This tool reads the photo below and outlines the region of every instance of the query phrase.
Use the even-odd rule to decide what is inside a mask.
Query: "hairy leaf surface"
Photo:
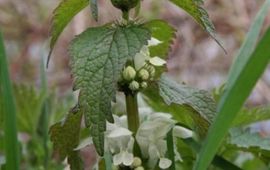
[[[174,37],[175,39],[175,34],[176,30],[170,25],[166,22],[162,20],[153,20],[144,24],[146,28],[148,28],[151,32],[151,36],[157,39],[162,42],[162,43],[156,46],[151,46],[150,49],[150,54],[152,57],[157,56],[161,57],[162,58],[167,58],[168,53],[170,48],[170,46],[173,40]]]
[[[171,113],[177,121],[197,131],[202,138],[206,135],[209,126],[213,120],[214,114],[215,116],[215,111],[216,105],[210,94],[206,91],[197,89],[181,84],[175,82],[169,78],[164,75],[163,74],[158,84],[159,87],[152,87],[152,89],[149,89],[143,92],[147,96],[145,99],[146,101],[154,110],[159,111]],[[160,94],[158,96],[158,88]]]
[[[185,85],[179,84],[175,82],[169,78],[163,75],[160,80],[159,83],[160,94],[163,98],[165,102],[169,105],[172,103],[179,104],[181,105],[185,104],[190,106],[195,110],[206,120],[211,123],[213,121],[216,111],[216,104],[209,93],[208,92],[204,90],[200,90],[189,87]]]
[[[48,66],[49,59],[55,44],[59,37],[62,32],[67,25],[72,19],[72,18],[89,4],[89,0],[62,0],[62,1],[54,11],[53,13],[52,24],[51,28],[50,29],[51,40],[50,43],[50,52],[48,58],[47,64]]]
[[[270,108],[262,108],[258,107],[256,108],[252,108],[248,109],[246,108],[242,109],[240,112],[239,111],[234,121],[233,122],[232,126],[242,126],[251,124],[257,122],[261,121],[268,120],[270,119]]]
[[[248,148],[253,147],[257,147],[263,150],[270,150],[270,137],[263,137],[258,133],[251,133],[249,129],[234,128],[230,130],[230,138],[229,142],[232,144],[239,146],[237,147]]]
[[[77,168],[81,166],[78,160],[80,160],[79,156],[77,152],[77,151],[72,150],[79,144],[80,132],[81,120],[82,116],[81,112],[77,110],[79,108],[76,108],[68,114],[64,120],[55,124],[51,126],[50,131],[51,141],[53,142],[54,150],[58,151],[59,153],[60,159],[63,160],[67,157],[71,167],[74,167],[74,170],[77,169],[83,169],[81,168]]]
[[[128,26],[119,26],[113,27],[107,26],[92,28],[90,28],[78,36],[71,44],[70,51],[72,58],[72,70],[75,77],[75,89],[80,89],[80,97],[79,101],[84,113],[86,126],[91,128],[91,133],[93,137],[93,141],[96,147],[97,152],[101,155],[103,155],[104,149],[104,137],[103,133],[106,128],[106,120],[113,123],[113,118],[111,112],[111,102],[115,97],[117,82],[120,76],[120,73],[128,59],[131,59],[141,50],[142,46],[147,44],[147,40],[150,39],[150,32],[141,26],[132,25]]]

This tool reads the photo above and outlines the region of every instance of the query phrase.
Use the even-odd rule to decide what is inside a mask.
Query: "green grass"
[[[230,72],[227,84],[226,85],[226,90],[220,101],[218,105],[218,113],[216,118],[209,130],[208,135],[202,149],[201,150],[194,167],[195,170],[205,170],[213,159],[216,152],[224,137],[227,133],[234,119],[252,90],[258,80],[263,73],[269,62],[270,58],[270,50],[269,46],[270,42],[270,27],[266,32],[261,40],[256,47],[257,42],[264,19],[270,6],[270,0],[267,0],[261,9],[256,18],[246,39],[241,48],[238,56]]]
[[[0,32],[0,74],[1,98],[3,99],[2,103],[3,105],[4,127],[4,140],[5,152],[6,162],[5,169],[10,170],[18,170],[19,168],[19,164],[18,145],[17,135],[16,120],[16,113],[15,104],[12,91],[12,86],[10,81],[8,68],[8,64],[5,52],[4,45],[2,37],[2,35]]]

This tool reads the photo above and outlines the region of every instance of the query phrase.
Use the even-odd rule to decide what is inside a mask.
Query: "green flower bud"
[[[127,11],[126,12],[133,8],[138,4],[139,0],[111,0],[112,3],[114,7],[115,7],[123,11]]]
[[[155,75],[155,67],[151,65],[147,65],[146,68],[148,71],[151,77],[154,77]]]
[[[133,170],[143,170],[145,169],[141,166],[138,167]]]
[[[132,81],[129,85],[129,89],[133,91],[135,91],[139,89],[139,83],[136,81]]]
[[[132,165],[132,167],[137,168],[135,167],[140,167],[142,164],[142,160],[138,157],[134,157]]]
[[[134,68],[130,66],[126,67],[123,71],[122,75],[123,75],[124,80],[130,81],[134,79],[136,75],[136,72]]]
[[[142,89],[144,89],[148,87],[148,86],[147,82],[143,82],[140,84]]]
[[[138,76],[143,80],[147,80],[149,77],[149,73],[146,69],[142,69],[139,71],[139,75]]]

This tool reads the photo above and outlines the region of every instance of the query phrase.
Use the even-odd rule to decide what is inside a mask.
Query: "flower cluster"
[[[141,112],[140,116],[141,118],[140,122],[141,124],[134,139],[132,132],[127,128],[127,118],[125,115],[120,117],[114,115],[115,124],[107,123],[107,129],[105,133],[105,151],[110,153],[113,157],[113,163],[115,167],[122,166],[126,166],[136,170],[143,170],[142,160],[148,160],[143,166],[147,166],[147,169],[153,169],[157,165],[162,169],[166,169],[171,166],[172,161],[166,157],[167,148],[167,144],[166,137],[168,132],[173,129],[173,138],[188,138],[193,136],[193,132],[183,127],[176,125],[176,121],[173,120],[170,114],[166,113],[155,113],[149,112],[149,108],[146,112]],[[133,149],[135,140],[136,140],[140,148],[142,154],[141,158],[133,156]],[[85,143],[78,147],[77,150],[87,145]],[[181,156],[178,156],[177,160],[181,160]],[[178,152],[174,155],[180,155]],[[92,144],[90,141],[88,144]]]
[[[157,45],[161,43],[160,41],[154,38],[152,38],[152,39],[148,41],[148,46],[143,46],[140,52],[136,54],[133,61],[126,66],[123,70],[121,79],[119,84],[123,87],[126,86],[129,90],[134,91],[138,91],[139,89],[143,89],[147,88],[148,84],[148,82],[154,79],[156,71],[155,67],[162,66],[167,63],[166,62],[166,61],[156,56],[157,57],[150,57],[149,47]]]

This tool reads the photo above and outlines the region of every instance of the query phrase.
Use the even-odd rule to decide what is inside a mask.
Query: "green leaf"
[[[0,111],[2,112],[0,115],[4,117],[4,139],[5,153],[6,163],[5,168],[7,169],[18,170],[19,168],[19,160],[18,143],[17,134],[16,119],[16,115],[15,102],[13,94],[11,82],[9,76],[8,64],[3,41],[2,37],[2,33],[0,31],[0,93],[2,100],[3,98],[2,104],[3,108]]]
[[[238,147],[244,148],[257,147],[262,150],[266,150],[270,151],[270,137],[263,137],[259,135],[261,134],[255,133],[251,133],[249,128],[244,129],[238,128],[234,128],[230,130],[230,134],[229,143],[232,144],[236,145]]]
[[[98,7],[97,0],[90,0],[90,4],[92,16],[97,22],[98,20]]]
[[[270,50],[269,46],[270,42],[270,27],[265,34],[255,50],[252,54],[248,56],[248,59],[243,58],[244,65],[240,64],[241,66],[234,74],[237,76],[234,78],[229,78],[228,85],[225,92],[220,101],[218,107],[218,113],[215,121],[209,130],[207,140],[206,138],[205,144],[200,153],[194,168],[195,169],[205,170],[213,158],[214,155],[231,125],[234,119],[252,90],[257,81],[260,77],[269,63],[270,55]],[[255,22],[255,23],[259,20],[257,19],[264,16],[262,14],[267,14],[265,13],[260,13]],[[270,7],[270,0],[268,0],[265,5]],[[242,62],[240,59],[236,62]],[[250,38],[257,38],[255,37],[247,37]],[[252,28],[252,32],[255,30]]]
[[[42,106],[45,100],[45,95],[43,92],[39,93],[34,87],[27,85],[14,85],[13,90],[14,88],[14,93],[16,106],[17,110],[17,120],[18,130],[22,132],[25,132],[31,134],[35,134],[37,129],[38,121],[42,110]]]
[[[79,159],[76,151],[72,150],[79,144],[80,132],[80,130],[82,114],[78,107],[76,106],[77,107],[73,108],[63,121],[57,123],[51,126],[50,131],[49,130],[51,141],[53,142],[53,146],[55,151],[59,152],[60,159],[63,160],[67,157],[68,157],[68,161],[71,165],[71,167],[76,167],[80,166],[78,161]]]
[[[104,137],[103,133],[106,128],[106,120],[113,123],[113,118],[111,112],[111,102],[115,97],[117,82],[120,77],[120,73],[128,59],[131,59],[141,50],[142,46],[147,44],[147,40],[150,39],[150,35],[149,31],[141,26],[133,25],[127,26],[118,26],[114,27],[106,26],[90,28],[81,34],[74,40],[73,40],[70,48],[70,52],[72,57],[72,70],[75,77],[75,89],[80,89],[80,97],[79,101],[84,113],[86,126],[89,127],[91,124],[91,132],[96,149],[99,154],[103,156],[104,148]]]
[[[223,47],[216,38],[214,25],[213,24],[210,20],[207,12],[202,6],[204,2],[202,1],[204,0],[170,0],[172,3],[181,8],[194,18],[199,25],[206,31],[207,31],[212,38],[218,43],[221,48],[225,51],[225,50]]]
[[[213,165],[220,168],[224,170],[240,170],[242,169],[225,159],[221,156],[217,155],[215,155],[214,160],[213,158],[212,165]],[[184,142],[188,145],[197,153],[200,151],[201,145],[198,143],[192,138],[186,138],[188,139],[183,139]]]
[[[216,105],[210,94],[206,91],[197,89],[181,84],[175,82],[169,78],[163,75],[158,83],[158,87],[151,87],[154,89],[145,91],[144,93],[149,99],[146,98],[147,103],[152,107],[158,111],[162,111],[167,112],[172,114],[176,120],[192,128],[192,126],[196,126],[196,129],[201,137],[204,137],[206,133],[209,126],[213,120],[215,113]],[[159,92],[161,97],[157,93],[159,87]]]
[[[153,20],[151,21],[146,23],[143,25],[151,31],[151,36],[157,39],[162,42],[162,43],[156,46],[151,46],[150,49],[150,54],[152,57],[157,56],[158,56],[162,58],[167,58],[171,43],[175,37],[175,34],[176,30],[170,25],[166,22],[162,20]]]
[[[258,41],[259,37],[265,18],[266,17],[268,13],[267,13],[270,7],[270,0],[266,0],[265,2],[258,13],[252,25],[250,30],[247,35],[245,40],[239,51],[237,56],[232,66],[231,67],[229,74],[228,79],[226,86],[226,88],[232,86],[234,81],[238,78],[240,73],[243,68],[249,61],[249,59],[255,48]]]
[[[261,121],[268,120],[270,119],[270,108],[264,108],[258,107],[256,108],[245,108],[243,109],[239,112],[238,113],[232,125],[233,127],[237,126],[242,126],[247,125]]]
[[[63,31],[64,29],[67,25],[72,19],[72,18],[89,4],[89,0],[62,0],[60,4],[58,6],[54,11],[53,13],[52,24],[50,30],[50,34],[51,38],[50,43],[50,50],[47,61],[47,67],[49,62],[52,51],[60,35]]]
[[[216,104],[209,93],[208,91],[195,89],[182,84],[179,84],[175,82],[169,78],[164,75],[160,78],[159,84],[160,94],[166,103],[169,105],[172,103],[183,105],[187,105],[191,107],[199,113],[202,118],[206,120],[210,123],[212,122],[216,112]]]

